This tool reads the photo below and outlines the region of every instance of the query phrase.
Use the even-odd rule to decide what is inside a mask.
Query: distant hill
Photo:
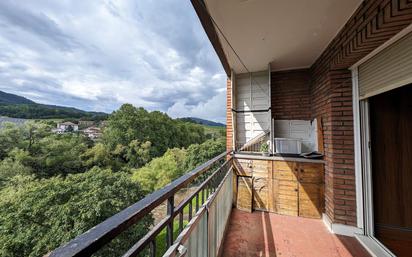
[[[31,119],[69,118],[85,119],[96,120],[103,120],[107,118],[108,114],[100,112],[89,112],[74,108],[70,107],[57,106],[53,105],[38,104],[24,97],[12,94],[6,93],[0,90],[0,116],[5,116],[14,118]]]
[[[24,97],[0,91],[0,104],[34,104],[36,103]]]
[[[224,124],[212,121],[198,118],[194,117],[184,117],[186,118],[181,118],[178,120],[182,120],[188,122],[204,125],[209,126],[221,127],[225,127],[226,125]]]

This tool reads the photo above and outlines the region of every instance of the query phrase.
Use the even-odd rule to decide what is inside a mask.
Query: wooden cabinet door
[[[323,164],[305,163],[298,163],[299,192],[298,199],[299,204],[298,208],[299,212],[299,216],[303,217],[316,218],[320,218],[322,214],[323,206]]]
[[[268,168],[271,162],[264,160],[253,160],[252,166],[253,178],[253,209],[257,210],[266,211],[270,211],[269,196],[269,170]]]
[[[275,206],[277,213],[287,215],[294,216],[298,216],[298,170],[297,163],[293,162],[275,161],[273,169],[273,189],[276,194],[275,199],[276,199]]]
[[[252,212],[252,198],[253,192],[252,194],[253,186],[253,182],[251,177],[248,177],[238,176],[237,191],[237,205],[236,203],[237,209],[238,209],[249,212]]]
[[[269,211],[269,190],[268,179],[266,178],[259,177],[255,177],[253,180],[253,210]]]

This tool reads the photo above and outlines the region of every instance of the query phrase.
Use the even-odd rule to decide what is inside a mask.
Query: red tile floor
[[[313,257],[368,257],[370,256],[355,238],[340,236],[330,233],[324,224],[322,220],[297,217],[286,216],[263,212],[258,212],[248,213],[233,208],[223,247],[222,256],[225,257]]]

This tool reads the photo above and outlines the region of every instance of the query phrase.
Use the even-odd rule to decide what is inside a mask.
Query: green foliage
[[[208,139],[226,139],[226,129],[225,127],[211,126],[204,126],[205,131],[205,135],[206,133]]]
[[[133,171],[132,179],[138,182],[142,185],[144,189],[150,192],[154,191],[161,188],[170,183],[170,182],[184,174],[185,171],[183,165],[184,161],[186,157],[186,151],[181,149],[174,148],[169,150],[161,157],[156,158],[151,161],[143,167],[139,169]]]
[[[122,156],[125,160],[127,162],[127,166],[135,168],[140,167],[147,163],[151,158],[150,152],[151,148],[151,142],[147,141],[143,143],[142,143],[138,140],[133,140],[125,147],[120,146],[122,145],[117,145],[117,147],[115,153]]]
[[[8,182],[14,177],[20,175],[30,175],[32,172],[30,168],[26,166],[17,161],[13,161],[11,158],[7,158],[1,161],[0,162],[0,189],[7,185]]]
[[[3,128],[0,131],[0,159],[3,159],[7,157],[9,152],[16,147],[19,147],[24,148],[25,146],[23,143],[24,139],[23,138],[23,132],[22,128],[17,126],[12,123],[5,123]]]
[[[12,150],[16,148],[23,149],[29,151],[33,151],[32,147],[39,142],[40,139],[47,137],[50,133],[50,128],[47,124],[40,122],[27,122],[22,126],[18,126],[12,123],[6,123],[2,129],[0,129],[0,159],[6,158]]]
[[[0,116],[4,116],[17,118],[30,119],[40,119],[63,118],[86,118],[89,120],[103,120],[107,118],[107,114],[103,113],[95,112],[88,112],[74,108],[57,106],[32,103],[30,104],[25,103],[23,104],[0,104]]]
[[[122,163],[117,160],[117,156],[116,156],[111,152],[109,150],[105,145],[101,143],[97,143],[92,147],[86,150],[84,154],[83,153],[82,158],[84,161],[84,165],[87,167],[92,167],[96,166],[105,168],[109,168],[115,171],[119,170],[122,165]]]
[[[81,158],[82,155],[86,152],[87,148],[85,137],[77,134],[66,134],[62,135],[51,135],[41,139],[35,144],[31,146],[31,150],[15,150],[10,153],[10,155],[13,159],[22,163],[27,166],[31,167],[35,175],[41,177],[48,177],[58,175],[66,175],[72,173],[78,173],[83,172],[86,170]]]
[[[194,144],[188,147],[187,152],[187,157],[184,163],[184,170],[191,170],[209,160],[224,152],[226,149],[225,141],[222,139],[217,140],[208,140],[201,144]]]
[[[124,104],[119,110],[115,112],[109,117],[107,126],[104,132],[103,141],[112,151],[120,146],[129,148],[132,141],[136,140],[139,142],[151,142],[150,152],[149,154],[151,158],[160,156],[170,148],[179,147],[188,147],[190,144],[203,142],[206,138],[203,127],[199,125],[173,120],[165,114],[157,111],[149,112],[142,108],[136,108],[129,104]]]
[[[267,153],[269,150],[269,145],[265,142],[261,144],[260,151],[264,153]]]
[[[103,170],[96,168],[81,174],[70,175],[65,178],[60,177],[38,180],[28,177],[15,177],[9,186],[1,191],[0,206],[0,256],[18,257],[23,256],[41,256],[83,233],[95,225],[139,200],[145,195],[139,184],[131,181],[128,174],[120,172],[114,173],[109,170]],[[152,221],[151,216],[146,216],[140,223],[124,233],[105,248],[96,256],[120,256],[129,247],[146,233]]]
[[[29,122],[20,127],[13,124],[6,124],[0,131],[0,160],[8,159],[8,162],[13,161],[26,167],[26,170],[30,170],[36,177],[48,177],[56,175],[66,175],[72,173],[84,172],[86,170],[81,157],[85,153],[88,148],[89,143],[87,138],[81,135],[72,133],[61,135],[51,134],[51,128],[48,124],[41,122]]]

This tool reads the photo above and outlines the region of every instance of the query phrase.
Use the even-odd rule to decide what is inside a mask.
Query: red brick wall
[[[232,91],[231,82],[230,78],[227,78],[227,86],[226,84],[227,90],[226,113],[226,147],[228,151],[233,150],[233,136],[232,117],[232,110],[231,112],[232,104],[232,98],[231,93]]]
[[[311,116],[310,109],[310,76],[308,69],[302,69],[300,70],[272,72],[271,75],[271,96],[272,118],[277,119],[287,119],[289,120],[294,119],[309,120]]]
[[[349,69],[329,70],[326,76],[321,76],[314,80],[311,88],[312,98],[312,109],[313,117],[321,117],[324,134],[325,172],[325,211],[332,222],[356,226],[356,204],[354,162],[353,124],[352,103],[352,90],[351,75]]]
[[[352,109],[352,90],[351,75],[348,68],[410,24],[412,23],[412,0],[365,0],[356,11],[311,68],[311,94],[312,118],[321,115],[324,133],[325,167],[325,211],[332,222],[350,225],[356,225],[356,206],[354,160],[353,124]]]

